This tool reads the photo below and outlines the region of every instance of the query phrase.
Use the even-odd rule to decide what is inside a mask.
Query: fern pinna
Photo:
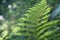
[[[49,13],[51,9],[47,4],[46,0],[41,0],[40,3],[39,3],[33,7],[28,10],[27,9],[27,13],[23,15],[25,16],[19,19],[18,20],[17,26],[14,28],[11,35],[13,36],[9,37],[12,39],[10,40],[53,40],[51,39],[55,40],[55,38],[57,38],[60,39],[58,37],[60,36],[59,32],[60,34],[59,29],[60,28],[54,27],[59,24],[59,20],[48,21],[50,14]],[[56,40],[57,40],[58,39],[56,39]]]

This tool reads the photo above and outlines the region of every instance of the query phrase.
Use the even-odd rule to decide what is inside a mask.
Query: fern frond
[[[54,26],[58,24],[59,22],[59,20],[49,21],[48,20],[50,14],[49,13],[51,9],[47,4],[46,0],[41,0],[41,2],[36,5],[28,10],[27,9],[27,13],[23,15],[25,16],[24,17],[19,19],[18,22],[20,22],[16,24],[18,25],[13,29],[13,34],[19,36],[21,37],[21,35],[23,40],[24,40],[25,37],[25,40],[32,40],[32,38],[35,38],[33,40],[35,39],[38,40],[48,40],[48,37],[52,35],[50,34],[54,34],[56,31],[60,30],[56,28]],[[48,29],[52,28],[53,26],[54,28],[55,29],[50,30]],[[22,38],[18,39],[21,40],[21,39]],[[18,34],[19,35],[17,35],[17,34]],[[26,39],[26,37],[27,37],[27,38]]]

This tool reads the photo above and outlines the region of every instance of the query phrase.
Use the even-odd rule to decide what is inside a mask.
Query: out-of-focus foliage
[[[60,4],[56,7],[58,8],[54,8],[56,9],[51,13],[50,20],[59,19],[60,17],[59,18],[60,14]],[[57,18],[57,16],[58,16],[58,17]]]
[[[26,10],[31,7],[34,6],[34,4],[37,4],[40,0],[2,0],[0,1],[0,5],[1,6],[0,9],[1,9],[1,12],[4,16],[6,19],[9,19],[9,16],[8,15],[15,15],[15,18],[17,18],[17,19],[23,16],[24,13],[26,13]],[[6,13],[10,10],[13,12],[10,14],[10,13]],[[14,12],[14,13],[13,13]]]
[[[49,5],[47,5],[47,1],[45,0],[40,0],[42,1],[38,0],[13,0],[13,1],[10,0],[8,3],[10,4],[7,4],[7,6],[4,6],[4,3],[2,8],[2,5],[0,6],[1,8],[0,7],[1,11],[6,19],[6,21],[5,19],[0,27],[0,40],[60,40],[60,28],[56,27],[56,25],[60,24],[60,22],[59,24],[60,20],[47,21],[49,20],[50,13],[49,12],[51,11],[51,7],[50,9]],[[11,1],[11,3],[9,3],[10,1]],[[7,1],[8,1],[9,0],[7,0]],[[0,0],[0,2],[1,2],[1,1]],[[4,14],[4,12],[5,12],[5,13]],[[8,20],[7,21],[7,19],[8,19]]]
[[[47,0],[48,3],[53,6],[56,5],[60,4],[60,0]]]

